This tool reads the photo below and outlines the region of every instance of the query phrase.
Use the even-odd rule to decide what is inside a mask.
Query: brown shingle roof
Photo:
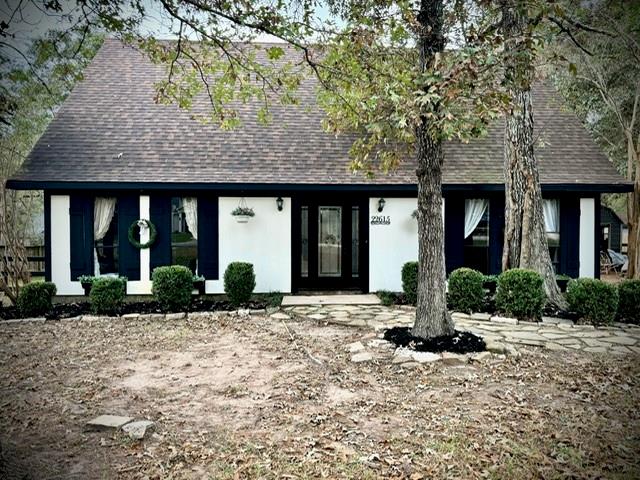
[[[85,79],[76,86],[36,145],[14,180],[32,182],[159,182],[214,183],[345,184],[403,185],[415,183],[415,162],[410,159],[392,174],[367,179],[348,170],[349,150],[354,137],[347,135],[336,137],[323,131],[320,124],[324,114],[314,105],[315,81],[305,81],[299,93],[302,101],[300,106],[272,106],[273,121],[265,127],[257,122],[255,112],[259,106],[254,104],[243,106],[243,125],[235,130],[223,131],[211,124],[204,124],[192,118],[192,114],[173,105],[154,104],[154,82],[164,78],[164,69],[152,63],[139,52],[114,40],[107,40],[85,72]],[[549,86],[538,85],[534,93],[536,120],[544,147],[537,146],[542,184],[626,184],[575,116],[561,108],[558,97]],[[445,147],[444,184],[503,184],[503,122],[496,122],[487,137],[465,144],[450,142]],[[207,108],[205,101],[193,106],[196,111]]]

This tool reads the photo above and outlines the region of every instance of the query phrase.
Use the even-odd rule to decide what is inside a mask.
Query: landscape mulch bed
[[[44,317],[52,320],[75,317],[81,315],[88,315],[92,314],[90,302],[75,302],[71,303],[54,303],[52,311]],[[238,309],[225,299],[217,299],[197,298],[192,301],[190,306],[187,311],[192,312],[229,311]],[[141,314],[164,313],[157,301],[146,301],[126,302],[121,310],[120,314],[138,313]],[[22,318],[16,307],[5,307],[0,309],[0,318],[6,320],[11,319]],[[244,308],[255,310],[264,309],[270,304],[267,300],[257,299],[249,302]]]
[[[407,347],[413,350],[417,351],[438,353],[442,352],[461,353],[459,354],[486,351],[486,345],[482,338],[469,332],[461,331],[456,330],[453,335],[437,337],[427,340],[412,335],[410,327],[393,327],[385,332],[384,339],[391,342],[400,347]]]

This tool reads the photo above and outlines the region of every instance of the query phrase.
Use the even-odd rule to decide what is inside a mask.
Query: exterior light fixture
[[[380,198],[378,204],[378,212],[382,212],[386,203],[384,199],[385,198]]]
[[[278,197],[276,201],[277,205],[278,212],[283,210],[283,207],[284,201],[282,197]]]

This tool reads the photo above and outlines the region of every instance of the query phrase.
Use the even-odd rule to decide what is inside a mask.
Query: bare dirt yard
[[[374,362],[352,363],[344,345],[374,335],[366,330],[328,325],[310,320],[283,321],[262,317],[225,317],[212,319],[161,321],[103,320],[0,324],[0,477],[25,479],[96,478],[166,479],[217,478],[409,478],[640,478],[640,365],[638,356],[600,356],[584,353],[525,350],[520,358],[494,356],[462,366],[427,364],[408,368],[391,363],[391,350],[378,349]],[[131,440],[122,431],[86,432],[85,422],[106,412],[154,421],[157,430],[142,441]]]

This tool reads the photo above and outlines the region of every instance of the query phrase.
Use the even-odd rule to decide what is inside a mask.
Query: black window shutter
[[[561,273],[574,278],[578,277],[579,273],[579,247],[580,201],[578,197],[563,197],[560,201],[560,261]]]
[[[215,280],[219,279],[218,219],[218,197],[210,197],[200,196],[198,199],[198,274],[210,280]]]
[[[447,274],[464,265],[464,234],[465,204],[463,196],[447,196],[445,199],[445,258]]]
[[[128,231],[132,223],[139,219],[139,197],[136,195],[119,196],[117,202],[118,216],[119,261],[119,272],[121,276],[125,276],[130,280],[140,280],[140,251],[129,242],[128,237]]]
[[[489,199],[490,203],[489,206],[489,219],[490,225],[489,240],[490,256],[489,273],[495,275],[501,273],[502,267],[503,240],[505,201],[503,196],[496,196]]]
[[[71,281],[76,281],[79,276],[84,275],[94,275],[93,248],[93,198],[86,195],[71,195],[69,212],[70,218],[70,265]]]
[[[155,225],[157,232],[156,240],[150,248],[150,268],[152,273],[154,269],[160,266],[166,266],[171,264],[171,198],[168,196],[152,195],[150,198],[150,221]]]

